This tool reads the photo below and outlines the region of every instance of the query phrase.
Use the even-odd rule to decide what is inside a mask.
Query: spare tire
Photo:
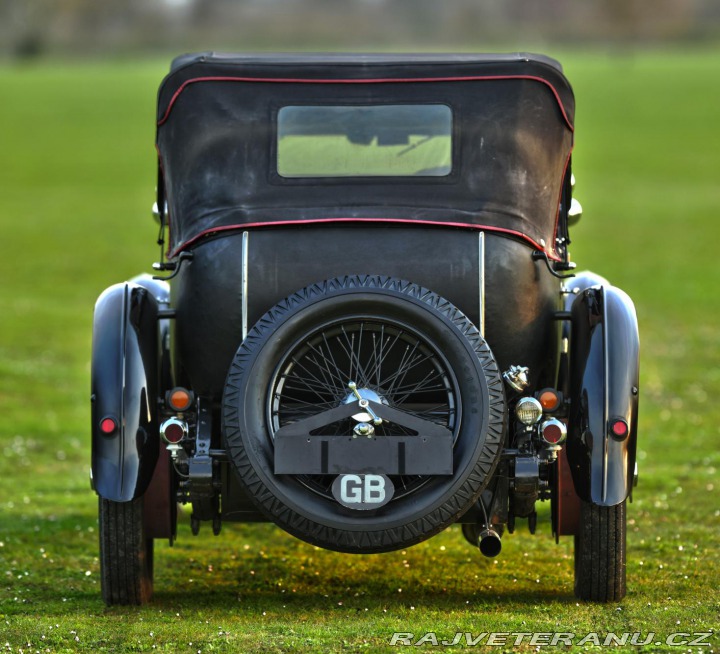
[[[229,458],[246,492],[262,512],[286,531],[312,544],[343,552],[378,552],[399,549],[421,542],[455,522],[477,499],[490,480],[501,453],[505,433],[506,411],[503,383],[492,352],[472,322],[449,301],[413,283],[382,276],[351,276],[321,282],[300,290],[270,309],[249,332],[230,365],[223,397],[222,430]],[[307,443],[318,433],[346,434],[349,442],[358,423],[369,424],[374,413],[392,416],[375,427],[375,440],[396,436],[410,438],[425,430],[447,432],[451,470],[442,474],[389,474],[394,493],[391,501],[370,510],[352,510],[338,501],[331,488],[338,474],[275,474],[274,436],[284,427],[324,416],[341,416],[333,424],[307,433]],[[352,411],[342,407],[355,401],[355,396],[364,398],[367,414],[354,404]],[[362,437],[353,444],[364,448]]]

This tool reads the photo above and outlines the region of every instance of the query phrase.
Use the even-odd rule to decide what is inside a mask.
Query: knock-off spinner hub
[[[389,403],[375,391],[371,389],[365,388],[358,389],[356,384],[352,381],[348,383],[348,387],[352,392],[343,400],[342,404],[350,404],[357,401],[360,407],[366,410],[353,415],[352,418],[360,423],[371,423],[375,425],[382,425],[382,418],[376,415],[369,405],[370,401],[387,405]]]

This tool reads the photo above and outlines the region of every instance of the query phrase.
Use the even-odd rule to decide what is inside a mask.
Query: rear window
[[[452,111],[448,105],[429,104],[423,105],[303,106],[287,106],[280,109],[277,120],[277,170],[279,175],[289,178],[312,177],[382,177],[413,176],[440,177],[449,175],[452,170]]]

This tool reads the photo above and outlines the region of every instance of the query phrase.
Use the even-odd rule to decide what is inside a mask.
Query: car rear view
[[[487,557],[500,554],[503,534],[522,520],[535,532],[538,502],[550,501],[554,535],[575,537],[576,596],[584,599],[615,602],[625,595],[625,504],[633,482],[637,431],[638,355],[637,319],[630,298],[595,273],[572,273],[569,227],[580,216],[572,198],[573,93],[558,63],[537,55],[225,55],[207,53],[177,58],[158,92],[157,141],[159,168],[156,212],[168,250],[154,277],[143,275],[105,290],[96,304],[93,343],[93,481],[100,500],[102,595],[108,604],[145,603],[152,594],[153,540],[176,538],[177,503],[190,505],[193,533],[206,523],[219,535],[223,522],[272,521],[298,538],[328,549],[351,553],[383,552],[410,547],[459,522],[466,538]]]

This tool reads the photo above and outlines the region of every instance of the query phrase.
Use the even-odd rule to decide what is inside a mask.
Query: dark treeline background
[[[720,39],[720,2],[716,0],[0,0],[0,58],[28,58],[46,55],[120,55],[131,52],[158,52],[197,49],[364,49],[428,49],[469,48],[480,50],[519,44],[531,46],[589,44],[616,45],[622,48],[670,43],[700,43]]]

